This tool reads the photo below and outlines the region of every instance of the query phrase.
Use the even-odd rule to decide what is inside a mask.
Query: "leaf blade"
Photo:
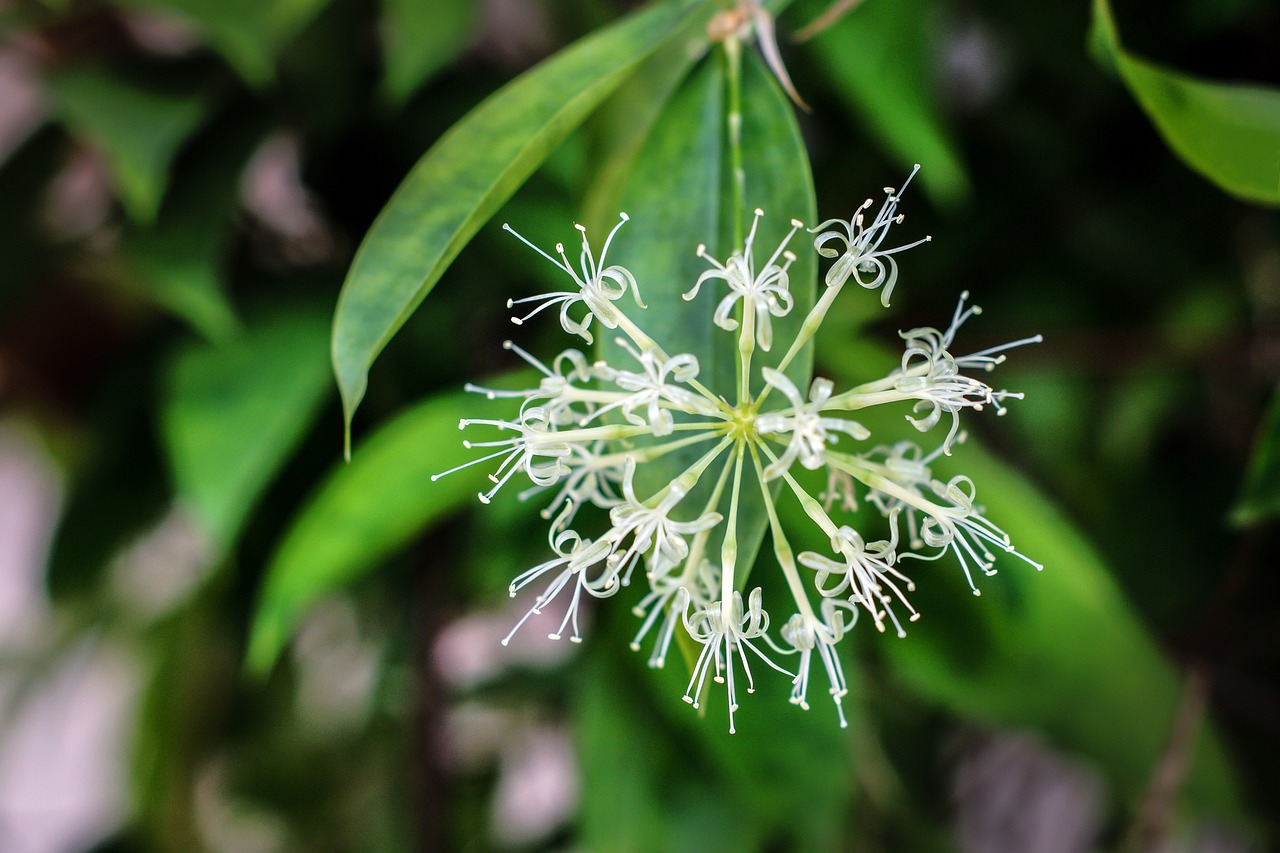
[[[367,373],[377,355],[427,295],[453,259],[478,229],[587,115],[624,80],[630,71],[677,29],[689,7],[682,3],[666,3],[647,9],[578,42],[495,93],[441,138],[411,171],[377,219],[357,253],[339,299],[333,332],[333,364],[343,402],[348,439],[353,415],[367,387]]]
[[[713,312],[722,295],[705,286],[691,302],[682,298],[709,264],[695,254],[696,243],[705,243],[711,256],[723,260],[742,247],[730,245],[733,218],[749,221],[756,206],[769,212],[760,222],[757,243],[770,253],[789,231],[792,217],[815,223],[816,205],[806,152],[790,104],[757,59],[749,55],[743,67],[741,138],[745,208],[738,211],[727,138],[727,75],[718,55],[705,61],[676,93],[634,162],[632,176],[622,195],[622,206],[632,218],[616,245],[617,261],[635,274],[649,308],[637,315],[639,326],[655,331],[656,341],[670,353],[691,353],[699,359],[701,383],[732,400],[736,386],[737,336],[712,325]],[[775,347],[771,353],[757,352],[752,366],[758,384],[761,365],[776,365],[815,299],[817,267],[813,253],[800,251],[789,272],[795,304],[789,316],[775,320]],[[739,554],[743,566],[751,567],[763,537],[765,512],[757,484],[750,475],[744,480],[739,522]],[[648,463],[638,472],[638,483],[651,491],[663,487],[703,452],[692,448]],[[806,347],[787,370],[799,386],[807,387],[811,371],[811,349]],[[601,338],[601,353],[611,363],[624,363],[628,356],[607,338]]]
[[[1155,642],[1096,550],[1046,496],[970,438],[949,457],[940,457],[931,467],[942,482],[959,473],[972,478],[984,516],[1007,531],[1018,551],[1046,565],[1040,573],[1010,554],[996,561],[997,575],[980,580],[981,597],[971,595],[961,570],[952,558],[907,564],[916,587],[911,599],[922,615],[902,639],[885,635],[875,639],[876,648],[905,687],[920,697],[982,724],[1036,730],[1061,749],[1089,758],[1103,769],[1121,798],[1132,804],[1141,797],[1162,751],[1181,691],[1179,675]],[[1197,743],[1184,790],[1188,806],[1230,820],[1241,816],[1240,797],[1218,733],[1207,725]],[[821,358],[833,371],[843,365],[861,365],[873,376],[898,364],[892,355],[866,342],[828,341]],[[886,410],[864,410],[862,418],[877,436],[901,438],[903,406]],[[869,376],[844,374],[843,382],[865,381]]]
[[[253,674],[264,675],[273,665],[298,619],[321,596],[377,568],[379,561],[425,527],[464,505],[475,494],[473,479],[454,475],[430,484],[429,477],[457,465],[458,448],[457,427],[462,415],[474,415],[484,401],[476,395],[454,392],[429,398],[380,427],[365,443],[360,454],[331,473],[289,526],[270,560],[250,629],[246,666]]]
[[[1103,62],[1111,64],[1172,151],[1190,167],[1228,193],[1256,204],[1280,206],[1280,90],[1269,87],[1219,82],[1203,79],[1154,63],[1126,51],[1122,44],[1107,0],[1094,0],[1090,46]]]
[[[832,86],[854,112],[866,122],[878,142],[907,170],[916,162],[924,165],[919,178],[934,201],[950,206],[964,201],[971,192],[967,174],[951,132],[943,121],[926,71],[934,60],[928,38],[929,28],[921,25],[932,10],[928,0],[908,0],[898,3],[864,3],[812,40],[812,48],[824,66]],[[825,2],[806,4],[810,15],[829,4]]]

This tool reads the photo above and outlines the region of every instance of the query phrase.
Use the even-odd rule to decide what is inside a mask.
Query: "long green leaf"
[[[924,25],[934,5],[928,0],[898,0],[864,4],[812,40],[812,46],[835,90],[867,125],[870,133],[906,170],[916,163],[924,164],[919,179],[933,198],[942,203],[962,202],[969,192],[969,183],[958,150],[941,116],[928,72],[935,47],[929,38],[930,28]],[[815,0],[799,7],[812,17],[831,4],[826,0]]]
[[[711,256],[723,260],[740,248],[729,235],[750,224],[750,211],[758,207],[768,212],[760,224],[757,243],[767,255],[788,232],[793,217],[813,224],[817,211],[807,156],[789,103],[759,62],[749,55],[743,67],[741,152],[744,205],[737,202],[727,132],[727,78],[720,56],[703,63],[675,95],[658,120],[633,165],[621,202],[631,219],[616,243],[616,261],[635,274],[648,308],[636,314],[637,324],[650,331],[667,352],[691,353],[699,359],[701,382],[732,401],[736,394],[737,337],[712,324],[715,307],[724,294],[706,286],[692,302],[682,298],[709,264],[695,254],[697,243],[705,243]],[[801,248],[791,270],[791,289],[797,303],[789,316],[776,322],[774,352],[756,354],[753,369],[779,361],[816,295],[816,265],[813,253]],[[743,566],[750,567],[763,536],[765,511],[754,481],[744,483],[739,530],[739,551]],[[693,449],[686,453],[674,453],[644,466],[637,484],[654,491],[676,477],[701,451]],[[806,351],[787,370],[798,385],[807,386],[811,362]],[[601,341],[601,351],[610,362],[623,363],[627,357],[606,335]]]
[[[1181,690],[1180,678],[1154,644],[1096,553],[1026,481],[974,446],[963,448],[940,473],[963,472],[973,478],[989,517],[1009,530],[1018,548],[1046,564],[1039,574],[1013,557],[1002,560],[999,574],[982,584],[986,594],[978,599],[962,590],[956,566],[935,566],[952,571],[948,607],[961,614],[958,619],[931,610],[904,641],[885,644],[902,677],[914,687],[968,714],[1006,725],[1030,726],[1102,765],[1123,795],[1134,800],[1144,791],[1164,751]],[[1231,816],[1240,808],[1232,774],[1216,736],[1202,736],[1186,785],[1187,798],[1201,810]],[[978,649],[969,649],[964,635],[951,629],[974,619],[983,625]]]
[[[232,545],[247,515],[312,420],[328,386],[326,348],[328,325],[326,313],[309,309],[276,315],[222,346],[195,344],[179,352],[170,367],[161,422],[179,498],[187,502],[216,547],[224,550]]]
[[[454,126],[415,166],[378,218],[357,253],[338,304],[333,333],[333,363],[343,401],[348,435],[352,417],[367,388],[367,373],[377,355],[424,298],[475,232],[594,108],[626,79],[628,74],[680,26],[691,4],[672,0],[644,10],[586,38],[501,89]]]
[[[971,477],[986,517],[1007,531],[1018,551],[1046,565],[1041,573],[1011,554],[998,559],[996,576],[976,578],[983,595],[972,596],[959,566],[950,556],[935,562],[904,561],[901,565],[917,584],[911,599],[922,615],[904,637],[861,635],[887,658],[895,676],[920,696],[982,723],[1035,730],[1066,750],[1085,756],[1103,769],[1120,797],[1134,803],[1142,794],[1165,748],[1181,689],[1180,678],[1153,641],[1096,552],[1046,498],[971,440],[934,464],[934,476],[942,480],[961,473]],[[1199,812],[1234,817],[1240,805],[1232,774],[1215,733],[1203,734],[1185,785],[1186,801]],[[840,342],[823,349],[823,360],[842,384],[868,380],[867,370],[889,369],[896,363],[877,349]],[[919,442],[921,437],[901,421],[906,406],[893,411],[865,411],[860,418],[883,443],[905,438]],[[1029,397],[1022,405],[1034,405],[1034,389],[1027,389]]]
[[[1122,46],[1107,0],[1094,0],[1092,45],[1103,60],[1111,62],[1130,91],[1159,130],[1169,147],[1188,165],[1226,191],[1241,198],[1265,205],[1280,205],[1280,90],[1266,87],[1212,82],[1158,65],[1128,52]]]
[[[737,712],[737,733],[730,736],[723,696],[713,697],[699,714],[678,700],[689,673],[670,661],[662,671],[630,674],[594,685],[582,707],[582,735],[593,754],[601,737],[601,719],[613,719],[612,736],[636,744],[652,738],[689,745],[678,751],[658,750],[620,780],[625,788],[615,791],[605,781],[613,750],[600,743],[601,756],[587,762],[583,825],[592,846],[624,849],[695,848],[705,833],[736,849],[755,849],[769,841],[788,849],[829,848],[831,829],[846,805],[853,776],[848,739],[829,704],[807,715],[787,702],[787,682],[771,680]],[[700,241],[721,261],[741,247],[733,233],[750,225],[752,209],[764,209],[756,242],[767,257],[797,217],[811,224],[816,217],[812,178],[791,105],[757,59],[745,57],[741,85],[741,202],[738,195],[729,136],[730,85],[723,54],[716,53],[696,68],[667,104],[634,160],[621,204],[631,218],[613,245],[610,258],[634,272],[648,309],[628,313],[668,351],[696,354],[704,384],[732,400],[736,394],[737,336],[713,325],[713,311],[724,294],[707,287],[690,303],[682,298],[709,264],[694,252]],[[755,365],[777,362],[816,295],[816,263],[797,234],[791,284],[797,304],[791,316],[777,323],[773,353],[757,353]],[[759,490],[753,479],[744,483],[738,539],[741,566],[751,567],[767,526]],[[610,635],[597,644],[596,663],[607,659],[610,671],[641,670],[640,659],[618,660],[614,652],[636,629],[630,619],[611,613],[602,626]],[[692,459],[673,453],[642,467],[639,489],[659,489]],[[624,802],[636,802],[636,811],[620,829],[608,816]],[[601,355],[613,363],[629,358],[606,336],[601,337]],[[799,384],[807,385],[811,364],[806,354],[788,370]],[[653,825],[644,814],[680,814],[686,818]],[[701,823],[713,816],[727,825],[718,831]],[[713,810],[704,797],[708,788],[720,792]],[[659,780],[673,778],[686,784],[666,785]]]
[[[428,399],[378,429],[365,443],[360,454],[331,473],[288,530],[271,559],[251,627],[247,663],[251,671],[264,674],[272,666],[298,619],[317,599],[375,569],[381,559],[430,524],[462,506],[475,495],[475,479],[464,472],[430,483],[430,476],[456,466],[460,459],[459,418],[483,415],[486,402],[481,396],[452,393]]]
[[[637,158],[658,119],[697,62],[705,56],[706,50],[693,49],[701,42],[706,48],[704,32],[714,8],[710,5],[700,14],[691,15],[681,30],[663,46],[650,55],[597,111],[584,131],[588,134],[588,151],[592,159],[588,166],[592,179],[582,203],[582,221],[594,234],[605,233],[615,224],[621,201]]]

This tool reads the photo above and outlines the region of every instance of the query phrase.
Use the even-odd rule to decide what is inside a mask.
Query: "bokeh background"
[[[734,740],[684,707],[670,683],[650,691],[625,613],[598,612],[583,647],[523,636],[508,649],[497,644],[524,607],[505,596],[510,577],[540,559],[536,518],[512,499],[477,512],[437,500],[404,453],[438,440],[420,401],[512,366],[498,343],[511,332],[504,301],[544,275],[495,224],[510,219],[539,244],[552,244],[582,212],[600,157],[601,121],[573,133],[462,254],[377,363],[355,429],[356,469],[342,465],[342,416],[328,361],[329,323],[353,253],[407,171],[453,123],[514,76],[634,7],[619,0],[6,0],[0,9],[0,851],[275,851],[788,849],[1026,851],[1267,849],[1280,829],[1280,588],[1276,568],[1280,412],[1265,416],[1280,370],[1280,222],[1273,207],[1237,199],[1178,159],[1120,79],[1087,45],[1092,11],[1083,2],[869,0],[808,42],[790,36],[829,7],[799,0],[777,22],[784,59],[811,111],[800,113],[822,216],[844,215],[922,162],[904,228],[935,239],[908,257],[892,312],[852,311],[817,362],[839,371],[895,343],[897,329],[939,323],[968,288],[986,310],[966,331],[973,349],[1041,331],[1046,339],[1001,367],[1003,383],[1028,395],[1005,416],[968,423],[1001,471],[1021,472],[1004,499],[1033,507],[1009,531],[1039,526],[1109,580],[1096,646],[1045,651],[1100,675],[1061,691],[1053,668],[992,674],[1020,643],[1052,643],[1053,625],[1020,636],[1017,620],[975,616],[962,585],[927,598],[942,658],[864,631],[848,651],[858,674],[848,734],[818,702]],[[1203,78],[1280,87],[1280,9],[1268,0],[1116,2],[1116,24],[1131,53]],[[266,576],[282,562],[309,560],[327,517],[361,510],[393,519],[377,538],[318,545],[334,566],[269,674],[248,675],[242,663]],[[999,592],[1011,569],[987,581],[982,607],[1018,611],[1018,594]],[[1120,700],[1110,690],[1154,678],[1169,689]],[[1056,618],[1088,633],[1091,615],[1066,600]],[[1280,101],[1258,99],[1258,122],[1276,124]],[[1078,570],[1045,556],[1046,574]]]

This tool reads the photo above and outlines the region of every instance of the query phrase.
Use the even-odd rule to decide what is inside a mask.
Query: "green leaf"
[[[639,310],[629,303],[624,310],[669,353],[690,352],[698,357],[701,370],[699,377],[709,388],[733,391],[736,349],[728,353],[713,345],[728,335],[711,324],[711,314],[718,300],[706,289],[692,304],[681,298],[708,265],[694,253],[700,241],[721,258],[720,234],[722,221],[725,117],[725,76],[722,62],[717,57],[702,63],[666,105],[633,163],[620,203],[631,219],[621,230],[609,259],[634,273],[647,309]],[[615,343],[616,334],[600,334],[600,352],[607,361],[621,363],[630,357]],[[664,471],[674,466],[656,465]]]
[[[813,51],[825,68],[834,90],[867,125],[871,134],[906,170],[916,163],[924,165],[919,178],[934,200],[945,205],[961,202],[970,194],[969,183],[954,140],[942,117],[929,74],[939,48],[930,37],[931,27],[925,26],[935,5],[929,0],[896,0],[862,4],[812,40]],[[830,0],[814,0],[799,7],[813,18],[830,5]]]
[[[247,83],[258,88],[274,81],[276,56],[331,0],[116,0],[118,5],[157,9],[178,14],[187,18],[204,33],[212,44]]]
[[[622,195],[622,207],[632,218],[619,235],[611,258],[635,274],[648,309],[635,312],[634,319],[669,353],[692,353],[700,362],[699,380],[713,391],[733,400],[736,392],[737,336],[713,325],[713,312],[724,295],[708,285],[690,302],[682,298],[709,264],[695,254],[697,243],[705,243],[709,254],[723,261],[742,247],[731,234],[750,225],[751,209],[764,209],[756,242],[768,255],[788,233],[792,217],[815,225],[816,207],[807,157],[791,106],[758,60],[748,54],[741,70],[743,205],[737,202],[727,132],[727,77],[721,55],[714,56],[699,66],[662,113],[632,166],[631,178]],[[778,363],[815,298],[817,268],[814,253],[801,251],[789,274],[795,306],[788,317],[775,321],[775,345],[772,353],[756,352],[752,370]],[[766,527],[764,505],[754,478],[745,479],[739,523],[739,553],[743,566],[751,567]],[[638,473],[637,486],[654,491],[676,477],[706,449],[690,448],[648,463]],[[807,348],[786,371],[799,386],[808,386],[811,361]],[[608,336],[601,336],[601,351],[610,363],[624,363],[627,357]]]
[[[1084,756],[1103,769],[1119,797],[1133,804],[1141,797],[1165,749],[1181,690],[1181,677],[1162,654],[1096,552],[1049,501],[971,439],[934,463],[934,476],[943,481],[958,473],[971,477],[986,517],[1006,531],[1019,552],[1045,565],[1041,572],[1011,554],[999,557],[995,576],[974,578],[983,594],[972,596],[961,569],[950,555],[936,562],[907,561],[901,565],[917,586],[910,599],[922,614],[901,640],[889,633],[865,639],[886,657],[895,676],[918,695],[982,723],[1037,731],[1060,748]],[[1240,814],[1239,796],[1221,743],[1211,728],[1201,733],[1184,789],[1186,802],[1199,812],[1234,818]],[[823,362],[842,385],[861,382],[897,363],[876,347],[831,341],[823,350]],[[900,420],[909,410],[904,406],[886,411],[865,410],[859,419],[883,442],[920,438]],[[848,372],[848,365],[858,365],[857,375]]]
[[[247,663],[250,670],[261,675],[270,669],[299,618],[320,597],[376,569],[379,560],[437,521],[475,498],[475,479],[462,472],[431,483],[430,476],[450,469],[466,458],[457,429],[460,417],[483,417],[489,403],[480,395],[458,393],[435,396],[396,417],[373,433],[353,460],[332,472],[286,532],[271,559],[251,627]]]
[[[582,203],[582,220],[593,233],[606,233],[616,223],[622,197],[638,156],[659,117],[666,108],[678,87],[685,81],[694,65],[706,54],[704,32],[714,8],[709,5],[701,13],[690,16],[684,27],[644,61],[601,107],[585,129],[588,155],[592,158],[587,167],[593,177]],[[695,50],[694,46],[702,44],[703,50]]]
[[[929,585],[931,606],[917,596],[923,616],[905,639],[882,644],[900,676],[919,692],[972,717],[1003,725],[1034,728],[1059,745],[1101,764],[1123,797],[1134,803],[1142,795],[1166,747],[1181,690],[1181,679],[1154,643],[1098,556],[1053,506],[1019,476],[970,443],[937,470],[944,477],[963,472],[974,480],[987,517],[1009,532],[1018,550],[1045,564],[1043,573],[1010,556],[1000,559],[998,575],[982,581],[983,597],[967,594],[958,566],[948,560],[913,574],[921,591]],[[1213,732],[1202,735],[1184,789],[1187,800],[1197,809],[1227,817],[1240,814],[1238,793],[1222,745]],[[939,573],[950,573],[950,581],[939,584]]]
[[[1268,518],[1280,517],[1280,388],[1278,388],[1261,422],[1246,475],[1241,496],[1232,514],[1233,523],[1240,526],[1248,526]]]
[[[223,552],[233,545],[246,517],[307,429],[328,389],[327,355],[328,313],[308,308],[275,314],[224,345],[193,344],[178,352],[169,368],[161,424],[179,499],[188,504],[210,540]]]
[[[348,438],[353,415],[367,388],[367,375],[374,359],[424,298],[469,239],[586,116],[625,79],[634,68],[678,29],[690,7],[687,2],[667,2],[648,8],[578,42],[501,89],[461,120],[427,152],[406,178],[374,224],[357,253],[338,304],[333,337],[333,363],[343,401]]]
[[[719,844],[733,848],[830,849],[833,829],[847,804],[853,775],[848,738],[829,704],[807,715],[787,702],[786,683],[745,700],[736,717],[737,734],[730,735],[723,693],[714,693],[699,714],[680,701],[688,671],[672,662],[661,672],[642,671],[640,659],[618,660],[614,654],[605,667],[615,678],[594,677],[580,717],[587,761],[583,826],[589,846],[631,849],[680,849]],[[736,394],[737,335],[716,327],[711,320],[724,291],[705,286],[694,301],[682,298],[709,264],[695,253],[700,241],[721,261],[740,248],[741,236],[757,206],[765,211],[755,244],[767,256],[790,229],[793,216],[814,225],[816,210],[808,161],[791,106],[755,55],[746,54],[741,71],[741,197],[733,167],[735,156],[728,134],[730,105],[735,103],[726,57],[718,52],[697,67],[665,106],[634,160],[620,203],[631,219],[611,246],[609,262],[626,266],[637,278],[647,309],[626,306],[627,314],[669,353],[694,353],[700,362],[699,381],[732,400]],[[814,300],[817,274],[814,253],[803,251],[804,233],[796,236],[798,260],[791,268],[791,288],[797,303],[790,316],[776,322],[774,351],[755,353],[753,372],[762,364],[777,363]],[[762,498],[752,475],[743,483],[738,536],[741,580],[745,580],[767,528]],[[637,473],[638,490],[657,490],[706,448],[649,461]],[[617,790],[609,782],[617,753],[603,743],[606,719],[615,742],[641,745],[645,760],[628,766]],[[608,616],[601,619],[609,636],[596,638],[597,663],[633,634],[636,625]],[[807,350],[787,371],[800,385],[808,386],[810,361]],[[614,365],[627,359],[608,334],[600,334],[601,354]],[[620,831],[610,817],[625,805],[629,815]],[[676,749],[647,749],[646,740],[682,745]],[[687,499],[700,511],[698,491]],[[718,791],[715,804],[706,799],[707,790]],[[709,476],[699,488],[709,493]]]
[[[380,27],[385,64],[382,86],[384,96],[392,105],[401,105],[437,71],[452,61],[469,43],[478,25],[478,6],[471,0],[435,0],[429,3],[418,0],[383,0]]]
[[[103,153],[121,201],[131,218],[140,222],[149,222],[155,217],[168,182],[171,163],[182,145],[204,120],[211,105],[209,98],[203,94],[173,91],[150,83],[134,82],[102,69],[83,68],[59,73],[49,79],[50,90],[60,117],[75,133],[88,137]]]
[[[775,672],[757,673],[759,690],[744,699],[735,716],[736,734],[729,734],[725,697],[720,687],[698,711],[679,699],[689,678],[684,668],[670,661],[662,670],[646,669],[643,657],[624,648],[636,626],[620,608],[610,608],[601,615],[601,630],[589,643],[577,705],[584,778],[582,825],[586,849],[633,850],[833,850],[847,819],[860,752],[852,740],[867,725],[857,673],[848,667],[851,693],[843,699],[851,728],[840,729],[830,701],[816,702],[808,712],[789,703],[787,681]]]
[[[1228,193],[1259,204],[1280,205],[1280,90],[1267,87],[1213,82],[1158,65],[1125,51],[1106,0],[1094,0],[1091,43],[1095,53],[1112,65],[1172,150],[1188,165]]]

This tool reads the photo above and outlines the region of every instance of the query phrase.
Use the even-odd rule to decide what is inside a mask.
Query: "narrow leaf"
[[[887,639],[879,645],[894,663],[897,674],[915,690],[966,715],[999,725],[1030,728],[1045,734],[1060,746],[1085,756],[1102,766],[1122,797],[1134,803],[1144,790],[1166,747],[1181,688],[1181,679],[1151,638],[1094,550],[1027,482],[973,445],[962,447],[938,472],[946,476],[962,472],[973,479],[988,517],[1006,529],[1019,550],[1046,564],[1042,573],[1010,556],[998,561],[999,575],[982,580],[983,596],[968,595],[959,568],[949,561],[927,565],[915,574],[923,616],[904,640]],[[1198,811],[1229,817],[1239,814],[1239,800],[1230,768],[1217,735],[1208,731],[1201,737],[1185,786],[1186,799]]]
[[[428,399],[378,429],[365,443],[360,454],[331,473],[288,529],[268,565],[262,593],[251,626],[247,664],[252,671],[263,675],[273,664],[299,618],[318,599],[378,567],[380,560],[419,532],[475,498],[476,478],[463,471],[431,483],[431,476],[456,466],[460,462],[459,418],[484,416],[486,401],[479,395],[453,393]]]
[[[935,201],[947,204],[963,201],[969,192],[968,180],[952,135],[944,122],[928,72],[937,61],[929,27],[923,25],[932,10],[931,0],[899,0],[862,4],[812,40],[814,52],[824,66],[834,90],[866,124],[870,133],[906,170],[916,163],[925,165],[918,178]],[[829,4],[829,0],[802,4],[801,10],[813,16]]]
[[[1230,194],[1259,204],[1280,205],[1280,90],[1271,87],[1213,82],[1155,64],[1124,50],[1106,0],[1094,0],[1094,19],[1091,40],[1095,52],[1112,61],[1121,78],[1173,151],[1189,166]]]
[[[935,562],[905,561],[900,565],[916,583],[911,598],[922,618],[908,626],[906,637],[863,635],[887,659],[896,678],[921,697],[981,723],[1040,732],[1056,746],[1096,762],[1121,798],[1133,804],[1140,797],[1164,751],[1181,690],[1181,677],[1163,655],[1096,552],[1047,499],[971,439],[934,463],[934,477],[944,482],[958,473],[972,478],[984,516],[1005,530],[1019,552],[1044,564],[1043,572],[1012,555],[1000,555],[993,577],[976,576],[981,596],[972,596],[959,565],[950,555]],[[1238,815],[1239,801],[1233,775],[1218,737],[1210,728],[1200,739],[1184,788],[1186,802],[1200,812],[1230,818]],[[828,341],[822,360],[843,383],[857,383],[896,365],[892,357],[873,347]],[[931,446],[900,419],[910,411],[906,406],[883,411],[865,410],[862,419],[882,441],[907,439]],[[1029,399],[1020,405],[1034,405],[1034,389],[1026,389]]]
[[[699,381],[733,401],[736,395],[737,335],[713,325],[713,313],[724,293],[707,284],[692,302],[682,298],[709,264],[695,253],[698,242],[722,262],[736,250],[757,206],[765,211],[755,244],[766,259],[791,228],[792,217],[813,225],[816,218],[812,179],[791,104],[753,54],[743,56],[740,100],[733,98],[725,57],[718,51],[694,69],[663,110],[635,158],[620,204],[631,218],[612,245],[609,263],[618,262],[636,275],[647,309],[625,311],[669,353],[693,353],[700,361]],[[640,709],[635,718],[613,713],[615,734],[640,743],[658,727],[661,741],[689,744],[676,753],[655,752],[624,778],[625,790],[611,791],[604,780],[608,760],[587,762],[583,823],[589,838],[604,840],[611,810],[624,799],[638,803],[637,809],[664,809],[693,813],[708,806],[702,796],[708,788],[721,791],[717,813],[733,831],[731,846],[750,850],[766,840],[786,849],[823,849],[830,846],[828,833],[846,804],[853,776],[847,735],[829,704],[807,715],[787,702],[785,690],[763,690],[737,713],[737,733],[730,736],[723,694],[712,697],[698,714],[679,701],[689,671],[670,660],[662,671],[629,675],[590,695],[583,704],[583,737],[594,743],[602,705]],[[796,304],[790,316],[776,321],[773,352],[756,352],[754,374],[761,364],[777,364],[815,297],[816,265],[803,231],[793,238],[798,259],[789,272]],[[753,477],[743,484],[738,533],[739,577],[746,578],[768,525],[759,489]],[[687,845],[697,836],[690,825],[641,826],[639,813],[627,825],[637,848]],[[679,474],[702,450],[650,460],[637,472],[638,491],[651,493]],[[601,646],[634,636],[635,624],[611,615],[604,627],[612,634]],[[629,359],[608,334],[600,336],[601,355],[615,365]],[[811,365],[806,352],[788,371],[799,384],[807,387]],[[713,472],[687,500],[695,513],[709,496]],[[733,103],[740,103],[740,145],[736,157],[730,135]],[[642,661],[610,659],[609,668],[641,668]],[[657,785],[664,778],[682,779],[685,786]],[[611,653],[596,646],[597,662]]]
[[[586,38],[501,89],[459,122],[419,161],[381,213],[359,249],[339,300],[333,334],[333,363],[343,401],[348,437],[352,417],[366,390],[368,371],[377,355],[423,299],[470,238],[584,118],[627,77],[628,73],[679,27],[689,7],[684,1],[658,4]]]
[[[808,160],[791,105],[758,60],[748,53],[743,66],[741,105],[741,175],[744,206],[738,204],[730,155],[726,91],[729,82],[721,55],[713,56],[696,69],[663,112],[638,155],[621,203],[631,218],[616,242],[616,261],[635,274],[648,308],[634,316],[669,353],[690,353],[698,357],[702,384],[731,400],[736,394],[737,336],[714,325],[713,314],[723,294],[708,285],[690,302],[682,297],[710,265],[695,254],[698,243],[705,243],[709,254],[723,261],[740,248],[728,235],[750,223],[755,207],[767,211],[760,224],[756,243],[767,258],[791,228],[792,217],[815,225],[816,209]],[[790,287],[796,302],[790,315],[775,322],[775,350],[756,354],[752,371],[779,361],[816,296],[815,256],[800,243],[808,238],[803,232],[795,237],[798,258],[790,269]],[[751,567],[763,536],[765,513],[757,485],[751,479],[743,485],[739,525],[739,552],[743,567]],[[652,492],[673,479],[702,452],[693,447],[687,452],[675,452],[642,467],[638,484]],[[787,370],[797,385],[808,387],[811,361],[806,348]],[[602,354],[613,363],[625,363],[626,356],[607,335],[601,338]]]

